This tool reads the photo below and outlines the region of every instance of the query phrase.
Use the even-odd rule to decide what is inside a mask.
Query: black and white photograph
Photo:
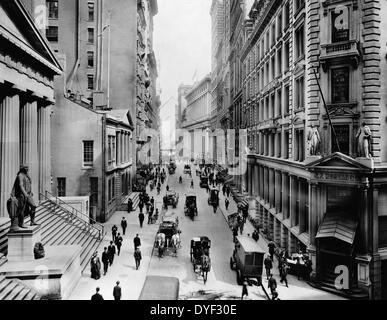
[[[387,300],[387,19],[387,0],[0,0],[0,300],[57,300],[75,301],[106,300],[147,301],[145,319],[180,318],[215,315],[242,317],[240,312],[263,302],[284,301]]]

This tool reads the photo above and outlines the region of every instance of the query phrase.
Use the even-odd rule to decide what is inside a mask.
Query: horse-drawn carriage
[[[167,191],[165,196],[163,198],[163,205],[166,210],[168,206],[168,205],[172,205],[173,208],[176,208],[178,202],[179,196],[175,191],[170,190],[168,191]]]
[[[205,236],[200,237],[196,237],[191,240],[190,255],[191,261],[193,265],[193,269],[195,273],[198,273],[203,276],[204,284],[207,280],[208,273],[211,269],[211,263],[209,251],[211,246],[211,240]]]
[[[184,210],[185,216],[190,216],[193,221],[195,215],[196,217],[198,213],[196,201],[196,195],[192,193],[187,195],[186,194],[186,198]]]
[[[156,237],[155,242],[155,248],[161,249],[161,256],[163,253],[165,248],[173,248],[175,256],[177,256],[177,250],[180,246],[180,234],[181,232],[178,227],[178,220],[171,218],[164,218],[162,222],[159,227]],[[159,254],[160,256],[160,249]]]
[[[187,164],[188,165],[184,165],[184,171],[183,169],[184,174],[191,174],[191,166]]]
[[[210,206],[214,206],[218,207],[219,205],[219,190],[217,189],[212,189],[211,188],[210,193],[208,200],[208,203]]]

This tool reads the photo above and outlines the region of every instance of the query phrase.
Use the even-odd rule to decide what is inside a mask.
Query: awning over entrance
[[[327,213],[324,218],[319,228],[317,233],[316,238],[324,238],[333,237],[340,240],[352,245],[354,241],[355,236],[358,223],[354,218],[350,217],[346,214],[334,213]]]

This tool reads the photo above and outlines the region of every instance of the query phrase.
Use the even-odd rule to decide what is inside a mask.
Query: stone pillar
[[[286,227],[285,227],[282,223],[280,227],[281,229],[281,240],[280,238],[281,243],[280,244],[282,248],[286,248],[287,250],[288,246],[288,231]]]
[[[318,208],[317,189],[318,185],[316,183],[310,182],[309,183],[309,213],[308,211],[309,219],[309,230],[310,244],[314,246],[316,245],[316,241],[315,237],[317,232],[318,222]]]
[[[292,175],[289,174],[289,213],[290,223],[291,227],[293,227],[295,222],[296,206],[296,196],[295,181],[296,177]]]
[[[260,195],[259,194],[259,168],[256,164],[254,167],[254,187],[255,185],[254,190],[255,190],[254,192],[254,196]]]
[[[269,169],[269,198],[270,208],[274,207],[275,193],[275,178],[274,169]]]
[[[39,197],[39,176],[38,141],[38,116],[37,101],[26,100],[23,104],[21,110],[21,163],[29,165],[29,175],[32,181],[32,188],[33,198],[36,204],[38,203]]]
[[[116,156],[116,163],[117,165],[121,163],[121,133],[122,132],[118,131],[116,133],[116,151],[117,149]]]
[[[6,207],[6,202],[10,196],[16,176],[19,170],[20,162],[20,133],[19,129],[20,124],[19,120],[20,112],[20,104],[19,95],[12,91],[8,96],[0,97],[0,217],[8,217],[8,213]]]
[[[44,195],[46,190],[47,191],[51,192],[51,128],[51,106],[44,107],[40,107],[38,110],[38,143],[39,165],[39,193]]]
[[[289,189],[288,174],[284,172],[282,172],[282,206],[283,218],[286,219],[287,219],[289,211],[288,204],[288,193]]]
[[[275,205],[276,211],[278,214],[281,210],[280,211],[281,193],[281,186],[282,188],[281,181],[281,172],[276,170],[275,173]]]
[[[360,243],[360,248],[359,248],[361,253],[366,254],[368,253],[370,248],[369,225],[369,200],[368,196],[369,188],[368,186],[362,186],[361,191],[361,200],[362,198],[360,212],[359,216],[360,238],[359,245]]]

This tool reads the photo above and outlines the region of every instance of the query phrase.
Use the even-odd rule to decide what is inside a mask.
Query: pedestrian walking
[[[118,229],[116,225],[113,225],[112,230],[112,239],[113,243],[115,241]]]
[[[227,197],[231,196],[230,195],[230,188],[231,187],[227,186],[226,191]]]
[[[138,217],[139,217],[139,221],[141,229],[143,227],[143,223],[145,218],[144,214],[141,212]]]
[[[114,241],[110,241],[110,245],[108,247],[109,263],[110,267],[112,265],[114,261],[114,257],[116,253],[116,248],[113,242]]]
[[[119,232],[116,238],[115,244],[117,248],[117,253],[118,257],[120,255],[120,251],[122,246],[123,240],[122,236],[121,236]]]
[[[125,218],[124,216],[121,221],[122,232],[124,236],[127,228],[127,222]]]
[[[146,202],[146,206],[145,204],[146,208],[146,212],[149,213],[150,207],[150,202]]]
[[[142,257],[141,253],[140,248],[136,247],[138,248],[134,251],[134,256],[136,268],[137,271],[138,269],[139,268]]]
[[[122,292],[120,285],[119,287],[120,281],[118,281],[117,280],[116,285],[113,290],[113,294],[114,300],[121,300]]]
[[[238,227],[236,226],[234,226],[233,231],[233,241],[236,242],[236,238],[238,234]]]
[[[305,265],[306,279],[304,280],[309,281],[310,281],[310,275],[313,270],[312,267],[312,262],[308,256],[306,256],[304,261]]]
[[[99,287],[96,288],[96,292],[93,296],[92,294],[91,300],[94,301],[100,301],[104,300],[102,295],[99,293],[100,289]]]
[[[151,209],[148,213],[148,220],[147,224],[151,224],[152,222],[153,209],[151,212]]]
[[[100,271],[101,267],[101,263],[99,258],[98,256],[98,252],[96,251],[91,258],[90,263],[91,274],[91,278],[98,280],[99,279],[101,275]]]
[[[266,255],[266,258],[264,260],[264,264],[266,272],[267,280],[269,280],[271,274],[271,270],[273,267],[273,263],[269,255]]]
[[[243,281],[242,293],[241,300],[243,300],[244,296],[248,296],[248,291],[247,286],[248,284],[246,280]]]
[[[255,229],[252,235],[252,237],[257,243],[259,239],[259,232]]]
[[[280,283],[285,283],[286,287],[288,287],[288,283],[287,278],[289,267],[288,263],[283,261],[281,265],[280,279]]]
[[[226,190],[226,186],[224,183],[222,189],[223,196],[225,196]]]
[[[151,205],[154,206],[155,202],[153,195],[152,198],[150,200]]]
[[[143,211],[144,205],[144,203],[142,200],[140,201],[138,207],[139,205],[140,213],[144,212]]]
[[[109,260],[109,255],[107,250],[107,246],[106,248],[105,246],[104,251],[102,254],[102,258],[101,259],[103,264],[104,274],[105,276],[108,270]]]
[[[128,200],[128,206],[127,210],[129,214],[132,210],[133,212],[133,201],[130,197]]]
[[[194,187],[194,183],[192,179],[191,181],[190,188],[193,189]]]
[[[170,188],[168,184],[166,187],[166,191],[168,192]]]
[[[271,258],[271,260],[275,261],[274,260],[274,253],[276,245],[275,244],[273,241],[270,241],[268,244],[269,253]]]
[[[226,197],[225,201],[225,205],[227,212],[228,210],[228,208],[230,203],[228,199]]]
[[[245,224],[243,220],[242,220],[239,225],[240,234],[242,235],[243,233],[244,228],[244,224]]]
[[[277,283],[275,279],[271,273],[270,276],[268,283],[268,288],[270,289],[272,296],[272,300],[276,300],[274,299],[278,298],[278,292],[276,291],[277,287]]]
[[[134,250],[136,250],[140,245],[141,247],[141,239],[140,239],[138,234],[136,234],[136,236],[133,240],[134,246]]]

